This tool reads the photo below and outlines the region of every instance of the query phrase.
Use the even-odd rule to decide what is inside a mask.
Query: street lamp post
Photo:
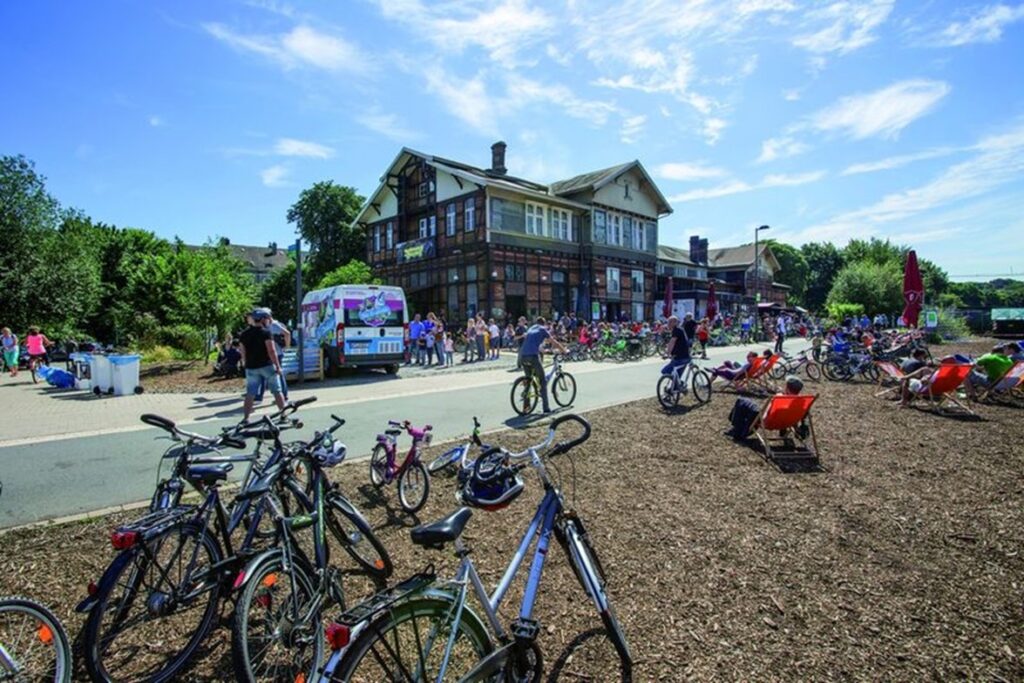
[[[754,252],[754,280],[755,300],[754,323],[753,329],[755,343],[759,337],[760,325],[760,314],[758,305],[760,300],[759,277],[759,254],[758,241],[760,232],[771,228],[767,225],[762,225],[755,229]]]
[[[300,384],[304,381],[303,350],[302,300],[303,296],[302,279],[302,267],[301,238],[298,238],[294,246],[296,263],[296,292],[295,317],[297,332],[297,380]],[[269,257],[277,254],[278,247],[276,242],[269,242],[268,249],[265,255]]]

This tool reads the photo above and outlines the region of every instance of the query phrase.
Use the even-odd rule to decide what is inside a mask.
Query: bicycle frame
[[[384,474],[385,483],[390,483],[397,479],[415,460],[418,456],[418,447],[421,440],[415,438],[406,455],[401,465],[396,466],[397,454],[397,438],[386,437],[378,442],[384,444],[386,455],[386,470]]]

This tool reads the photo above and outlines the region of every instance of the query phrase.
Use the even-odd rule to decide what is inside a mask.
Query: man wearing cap
[[[267,309],[257,308],[250,315],[251,324],[240,336],[242,359],[245,365],[246,379],[246,393],[244,401],[244,419],[247,421],[252,411],[254,400],[259,392],[261,383],[266,382],[274,396],[278,408],[283,409],[285,405],[280,383],[281,366],[269,325],[271,318]]]

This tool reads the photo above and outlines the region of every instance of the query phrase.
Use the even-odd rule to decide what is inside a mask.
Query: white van
[[[329,369],[344,367],[382,367],[392,374],[397,372],[405,357],[405,342],[408,332],[408,311],[404,290],[399,287],[379,285],[343,285],[332,288],[312,291],[305,295],[302,306],[302,329],[304,345],[308,347],[323,347]]]

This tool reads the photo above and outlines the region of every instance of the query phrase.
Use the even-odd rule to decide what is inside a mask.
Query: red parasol
[[[664,302],[662,311],[663,317],[667,318],[671,316],[673,312],[673,279],[670,275],[666,280]]]
[[[714,281],[710,281],[706,307],[706,316],[709,321],[713,321],[717,315],[718,309],[717,301],[715,291],[715,286]]]
[[[917,328],[920,313],[923,305],[924,292],[922,280],[915,251],[912,250],[908,252],[905,268],[903,290],[905,306],[902,316],[906,325]]]

